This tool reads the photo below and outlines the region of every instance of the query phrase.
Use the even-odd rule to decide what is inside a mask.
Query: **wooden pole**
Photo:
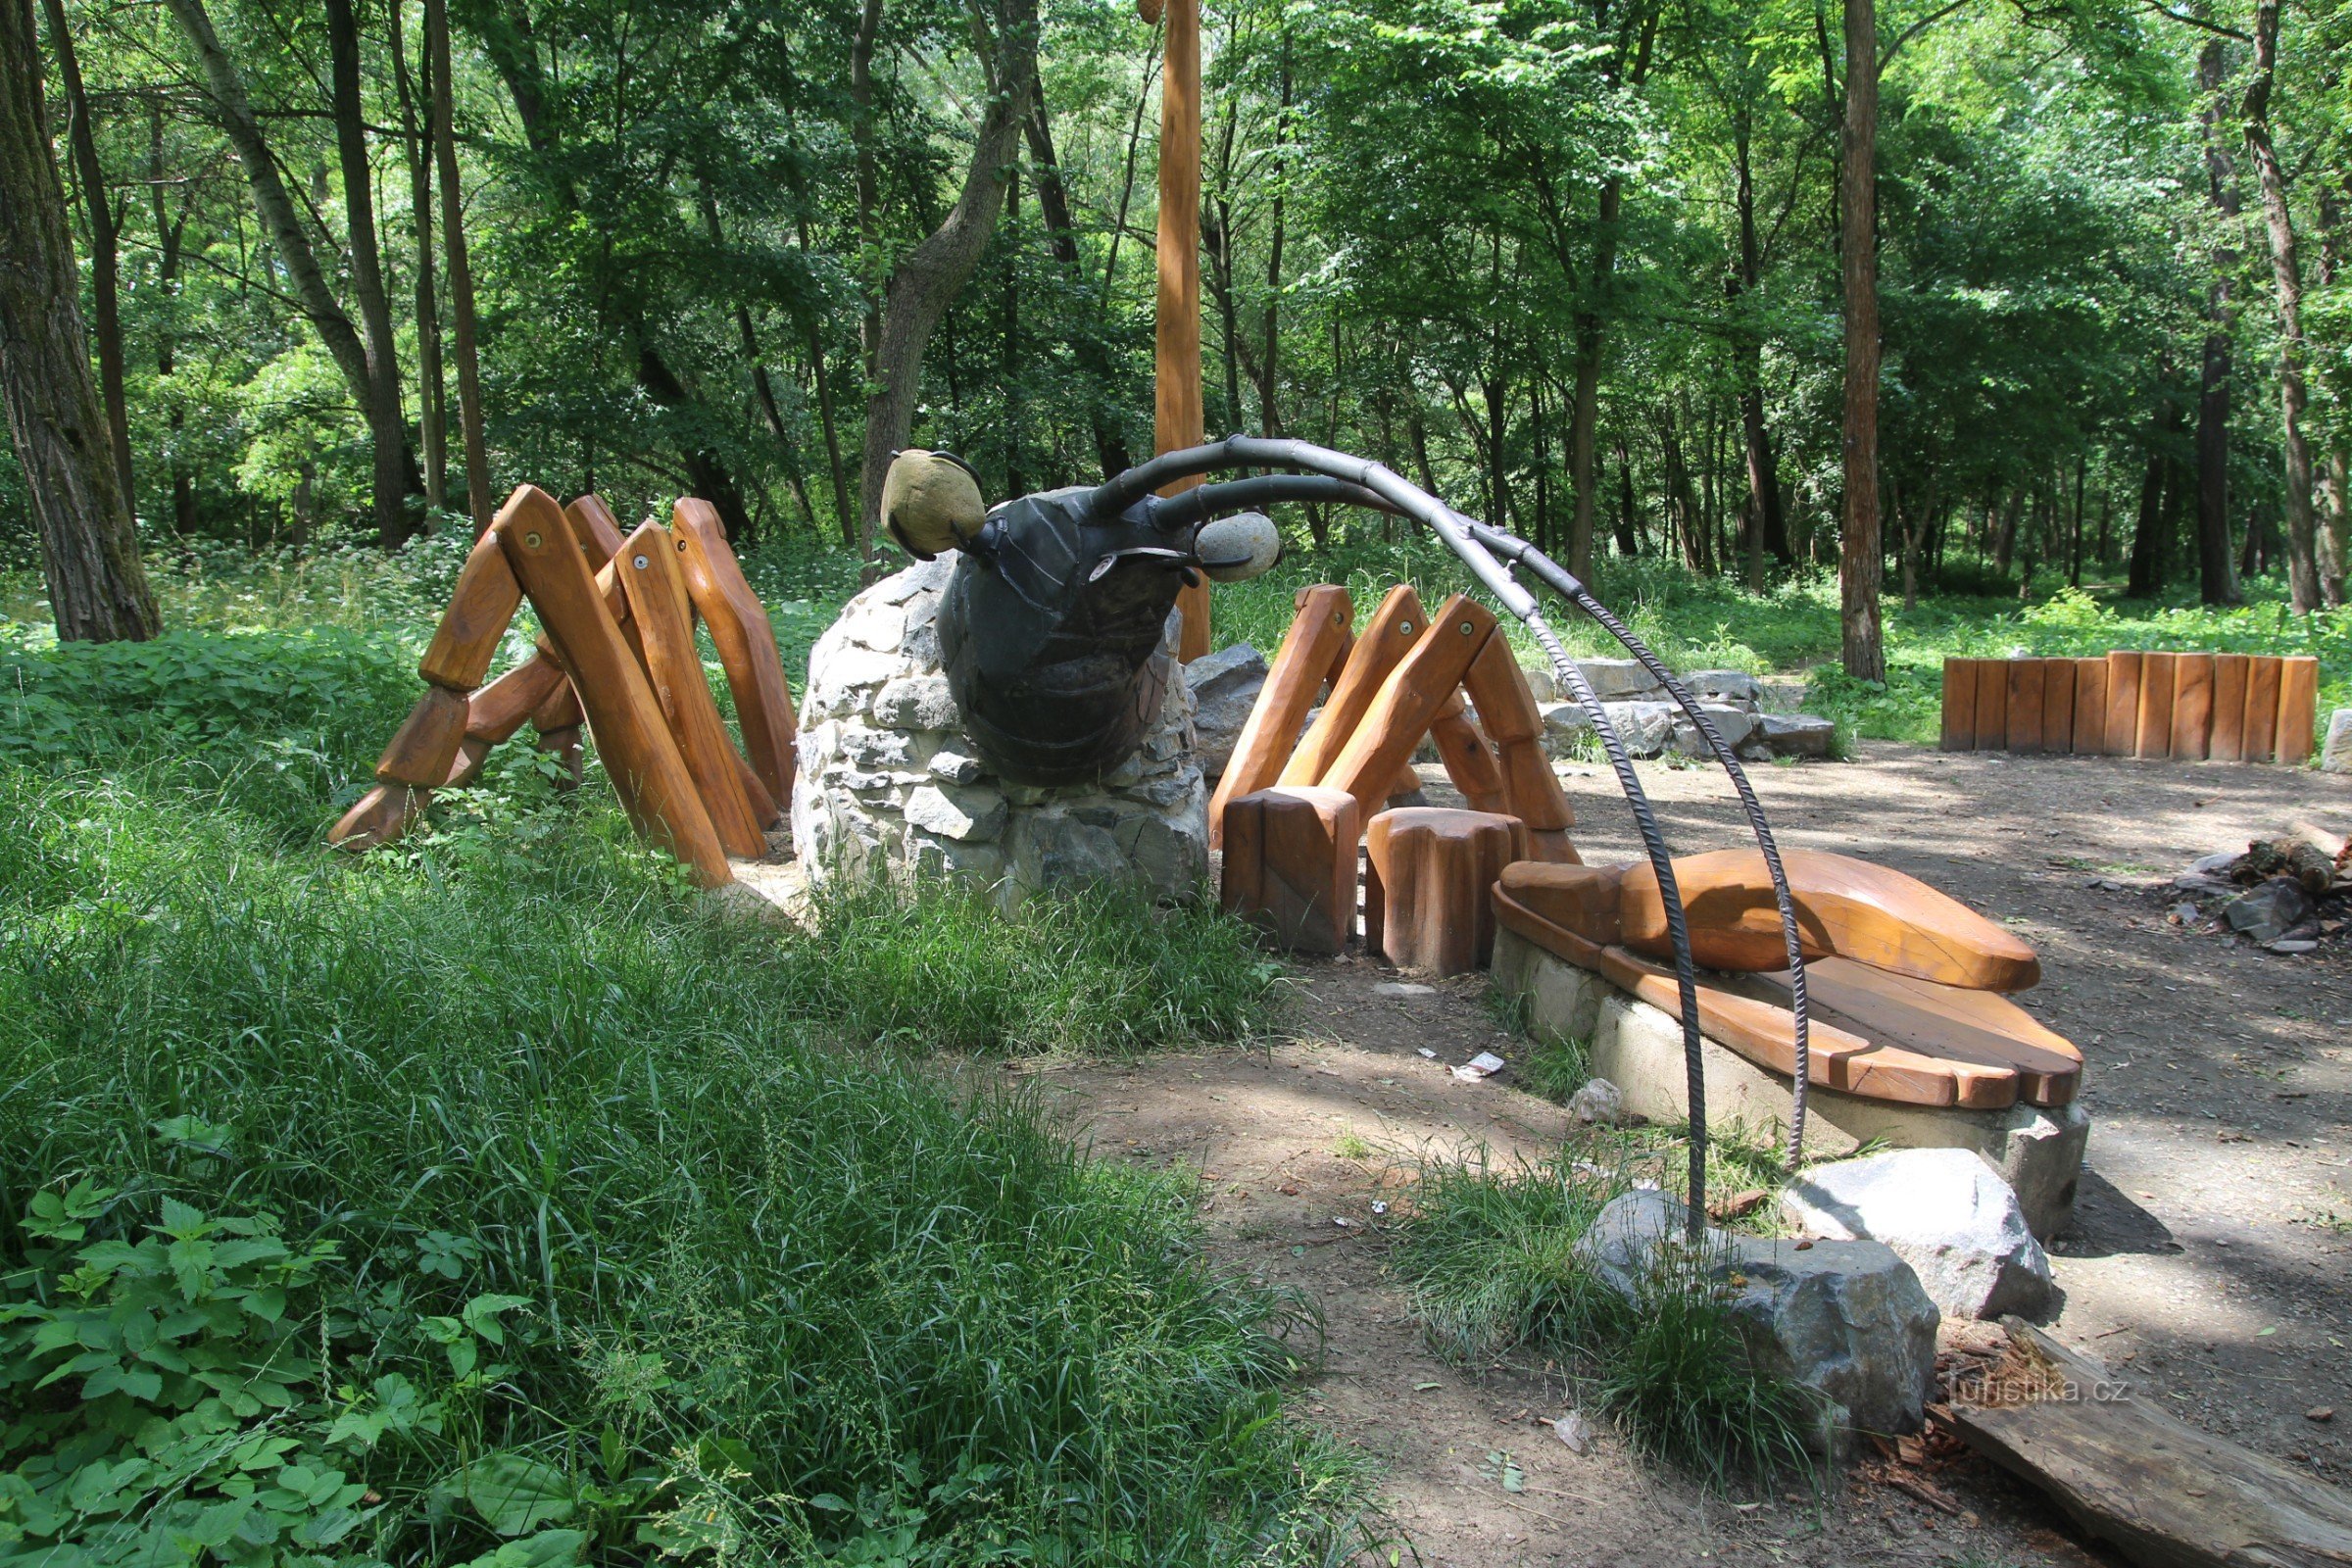
[[[1155,341],[1155,451],[1161,454],[1200,444],[1204,438],[1201,374],[1200,247],[1200,0],[1166,0],[1159,163]],[[1177,605],[1183,617],[1179,656],[1186,663],[1206,654],[1211,644],[1208,584],[1202,581],[1182,591]],[[1163,493],[1177,493],[1201,481],[1196,478],[1178,482]]]

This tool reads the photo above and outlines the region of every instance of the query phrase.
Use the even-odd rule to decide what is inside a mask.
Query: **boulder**
[[[1760,718],[1759,738],[1778,756],[1818,759],[1828,757],[1835,743],[1836,723],[1829,718],[1806,714],[1763,713]]]
[[[2326,772],[2352,775],[2352,708],[2334,710],[2328,721],[2320,763],[2321,769]]]
[[[1571,701],[1547,701],[1539,703],[1539,710],[1544,722],[1542,745],[1547,756],[1565,758],[1574,756],[1580,739],[1593,731],[1591,716],[1581,704]]]
[[[1789,1222],[1805,1234],[1839,1242],[1870,1239],[1886,1245],[1909,1265],[1929,1295],[1947,1316],[1990,1320],[2008,1312],[2037,1318],[2049,1307],[2052,1294],[2051,1265],[2030,1229],[2015,1192],[1976,1153],[1960,1149],[1910,1149],[1813,1167],[1782,1194],[1782,1207]]]
[[[1680,710],[1673,703],[1658,701],[1603,702],[1604,712],[1622,740],[1629,755],[1640,758],[1653,758],[1663,754],[1673,737]]]
[[[2315,906],[2299,882],[2291,876],[2275,876],[2230,902],[2222,912],[2230,929],[2240,932],[2259,944],[2275,941],[2313,916]]]
[[[1008,804],[1001,792],[983,787],[946,787],[927,784],[916,787],[907,797],[903,811],[909,826],[943,839],[968,843],[987,842],[1000,836],[1008,818]]]
[[[1568,1102],[1568,1109],[1583,1123],[1616,1126],[1626,1118],[1623,1095],[1615,1085],[1605,1078],[1592,1078],[1572,1095]]]
[[[1200,765],[1210,780],[1220,777],[1268,675],[1266,659],[1250,644],[1243,643],[1212,653],[1185,666],[1185,675],[1196,704],[1195,723]]]
[[[1891,1434],[1918,1430],[1933,1387],[1938,1310],[1909,1266],[1886,1246],[1873,1241],[1817,1242],[1801,1250],[1795,1243],[1709,1230],[1694,1263],[1723,1289],[1754,1365],[1813,1391],[1823,1402],[1819,1444],[1834,1448],[1851,1432]],[[1605,1206],[1574,1250],[1595,1277],[1638,1308],[1653,1298],[1678,1264],[1690,1262],[1683,1203],[1660,1191],[1624,1193]]]
[[[1759,723],[1758,715],[1749,709],[1722,702],[1701,701],[1699,708],[1726,745],[1736,750],[1755,736]],[[1678,713],[1673,738],[1673,748],[1685,756],[1710,759],[1714,754],[1692,722]]]
[[[1642,664],[1631,659],[1591,659],[1576,661],[1577,666],[1603,703],[1638,698],[1664,698],[1664,688]]]
[[[1755,677],[1741,671],[1729,669],[1712,669],[1693,672],[1685,678],[1685,683],[1696,696],[1743,705],[1752,708],[1758,705],[1763,695],[1762,685]]]

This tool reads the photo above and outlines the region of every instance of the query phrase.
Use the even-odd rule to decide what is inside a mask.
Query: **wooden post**
[[[1335,585],[1319,584],[1300,589],[1295,599],[1296,613],[1208,805],[1208,827],[1211,848],[1222,847],[1222,816],[1231,801],[1274,785],[1293,750],[1305,716],[1349,639],[1351,605],[1348,591]]]
[[[2216,761],[2238,761],[2243,760],[2243,731],[2249,664],[2248,655],[2225,653],[2215,655],[2212,696],[2212,724],[2209,741],[2209,757]]]
[[[2045,679],[2044,662],[2038,659],[2017,658],[2005,661],[2006,694],[2006,746],[2012,753],[2037,753],[2043,750],[2042,713]]]
[[[2142,655],[2133,757],[2159,759],[2171,756],[2172,734],[2171,722],[2178,655],[2170,652],[2149,652]]]
[[[2274,753],[2278,763],[2300,766],[2308,760],[2314,739],[2317,694],[2318,662],[2315,656],[2289,656],[2280,661],[2278,714],[2275,729]]]
[[[2269,762],[2274,760],[2277,722],[2279,710],[2281,662],[2279,656],[2250,656],[2241,739],[2242,759],[2248,762]]]
[[[1976,726],[1977,660],[1947,657],[1943,662],[1940,749],[1947,752],[1970,751],[1976,745]]]
[[[2207,654],[2188,653],[2178,655],[2175,665],[2175,689],[2171,716],[2170,753],[2174,758],[2202,760],[2208,757],[2211,736],[2215,671],[2214,656]]]
[[[2108,749],[2106,741],[2108,664],[2104,657],[2084,657],[2076,660],[2076,696],[2072,750],[2076,755],[2088,756],[2104,755]]]
[[[2108,653],[2107,714],[2104,739],[2106,756],[2134,756],[2140,684],[2143,671],[2143,655],[2138,651],[2118,650]]]
[[[1269,930],[1280,945],[1297,951],[1328,955],[1342,953],[1356,929],[1357,853],[1363,825],[1360,804],[1352,795],[1335,788],[1274,788],[1236,798],[1227,810],[1221,897],[1223,907]]]
[[[2043,666],[2042,749],[2047,753],[2066,754],[2071,751],[2076,700],[2076,664],[2071,658],[2054,658],[2040,661]]]
[[[1156,264],[1155,367],[1155,451],[1162,454],[1201,444],[1204,436],[1201,377],[1200,249],[1200,0],[1165,0]],[[1183,617],[1178,658],[1187,663],[1208,653],[1210,645],[1209,593],[1205,580],[1181,591],[1177,605]],[[1201,482],[1196,477],[1171,486],[1164,493],[1178,493]]]
[[[1975,712],[1975,750],[2003,751],[2007,744],[2007,706],[2008,678],[2005,660],[1984,659],[1975,662],[1978,679]]]

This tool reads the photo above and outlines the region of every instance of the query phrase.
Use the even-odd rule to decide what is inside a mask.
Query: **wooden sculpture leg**
[[[1498,634],[1489,637],[1464,679],[1464,686],[1499,755],[1506,812],[1520,818],[1527,828],[1527,853],[1532,859],[1574,865],[1580,858],[1567,833],[1576,820],[1573,809],[1542,745],[1544,720],[1507,641]]]
[[[1349,636],[1351,603],[1345,588],[1320,583],[1301,589],[1296,597],[1296,612],[1210,801],[1207,816],[1210,847],[1221,847],[1223,814],[1231,800],[1272,786],[1278,780],[1310,709]]]
[[[674,504],[671,529],[691,600],[710,631],[734,698],[747,757],[776,802],[790,801],[797,766],[795,714],[771,625],[763,608],[745,580],[714,509],[708,502],[685,497]]]
[[[398,839],[407,831],[429,799],[430,792],[396,783],[376,785],[335,823],[328,836],[331,846],[357,854]]]
[[[1354,641],[1343,666],[1332,679],[1331,691],[1322,710],[1278,777],[1285,787],[1318,784],[1357,729],[1388,676],[1423,639],[1429,619],[1415,591],[1402,583],[1389,592]]]
[[[1362,820],[1356,800],[1345,792],[1309,786],[1264,790],[1234,800],[1228,806],[1222,887],[1223,906],[1267,929],[1282,946],[1300,952],[1329,955],[1342,953],[1355,929],[1357,850]]]
[[[1465,596],[1450,599],[1408,654],[1392,671],[1320,783],[1354,794],[1366,818],[1380,808],[1397,767],[1405,763],[1445,704],[1451,698],[1495,624],[1493,614]]]
[[[586,716],[576,692],[567,678],[531,715],[537,749],[556,758],[561,769],[555,786],[562,791],[576,788],[584,779],[583,724]],[[544,654],[539,656],[555,665],[555,660]]]
[[[1478,727],[1469,719],[1463,700],[1458,690],[1442,707],[1429,731],[1451,782],[1476,811],[1498,812],[1505,811],[1504,783],[1496,759]]]
[[[750,858],[764,856],[768,848],[736,769],[736,755],[709,688],[695,643],[686,592],[669,529],[648,521],[628,536],[615,562],[634,622],[639,630],[647,674],[691,776],[729,856]]]
[[[1495,920],[1490,890],[1505,866],[1520,858],[1521,825],[1515,816],[1436,808],[1383,810],[1367,828],[1366,946],[1398,966],[1451,976],[1484,967],[1492,957]],[[1372,911],[1379,908],[1379,930],[1374,932]]]

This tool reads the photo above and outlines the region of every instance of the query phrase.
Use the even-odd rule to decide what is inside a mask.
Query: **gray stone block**
[[[2328,721],[2320,764],[2322,771],[2340,774],[2352,774],[2352,708],[2334,710]]]
[[[1957,1149],[1911,1149],[1812,1167],[1780,1196],[1784,1214],[1804,1234],[1836,1241],[1867,1239],[1885,1243],[1909,1264],[1932,1298],[1949,1316],[1991,1320],[2012,1312],[2037,1319],[2051,1302],[2052,1281],[2049,1261],[2033,1235],[2014,1192],[1976,1152]]]
[[[1836,736],[1836,721],[1816,715],[1766,713],[1761,716],[1760,737],[1777,755],[1816,759],[1829,757]]]

